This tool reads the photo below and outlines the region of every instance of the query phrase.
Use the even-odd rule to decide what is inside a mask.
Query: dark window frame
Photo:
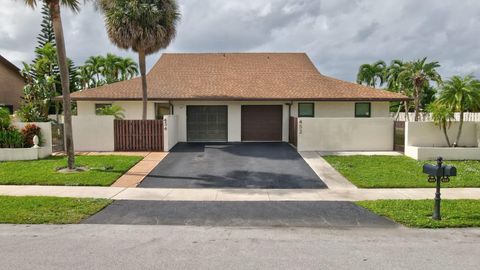
[[[371,118],[371,102],[357,102],[355,103],[355,107],[354,111],[355,109],[354,115],[355,113],[355,118]],[[368,105],[368,115],[359,115],[357,112],[357,105]]]
[[[312,118],[315,117],[315,103],[313,102],[301,102],[303,103],[298,103],[298,117],[308,117]],[[312,105],[312,114],[307,116],[303,115],[300,114],[300,106],[303,105]]]
[[[166,105],[167,108],[168,106],[169,114],[172,114],[171,110],[172,111],[171,107],[172,107],[170,103],[163,103],[158,102],[154,103],[154,114],[155,114],[154,116],[156,120],[161,120],[163,119],[163,115],[162,118],[159,118],[157,114],[157,110],[158,106],[163,105],[161,106]]]
[[[95,103],[95,114],[98,115],[98,110],[105,107],[114,105],[111,103]]]

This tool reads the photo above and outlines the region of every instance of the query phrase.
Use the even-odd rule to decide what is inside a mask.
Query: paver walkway
[[[144,188],[100,187],[47,186],[5,186],[0,186],[0,195],[21,196],[43,196],[107,198],[117,200],[196,201],[351,201],[385,199],[433,199],[435,190],[433,188],[397,189],[372,189],[340,190],[318,189],[319,190],[277,189],[178,189]],[[444,188],[442,191],[442,198],[447,199],[480,199],[480,188]]]
[[[145,155],[144,159],[139,162],[126,173],[119,178],[111,187],[136,187],[163,159],[167,156],[168,152],[152,152]]]

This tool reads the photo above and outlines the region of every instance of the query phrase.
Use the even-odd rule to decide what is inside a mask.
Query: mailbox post
[[[440,208],[441,200],[441,194],[440,190],[441,186],[441,182],[450,182],[450,176],[456,176],[456,168],[452,166],[443,166],[443,158],[439,157],[437,160],[437,165],[425,164],[423,167],[423,172],[428,175],[428,182],[436,183],[436,190],[435,197],[434,212],[432,218],[435,220],[441,220]]]

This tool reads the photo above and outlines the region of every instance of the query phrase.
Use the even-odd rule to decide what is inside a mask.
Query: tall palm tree
[[[390,91],[400,93],[406,96],[411,96],[411,93],[408,81],[401,80],[400,75],[402,71],[405,63],[401,60],[396,59],[392,61],[390,65],[385,69],[385,81],[387,85],[387,89]],[[409,121],[409,101],[403,101],[403,105],[405,112],[406,120]],[[396,118],[398,118],[402,105],[400,102],[397,112]]]
[[[464,119],[464,112],[467,110],[476,110],[480,109],[480,81],[476,80],[473,76],[469,75],[464,77],[457,76],[453,76],[450,80],[446,81],[441,89],[439,101],[440,102],[450,108],[450,110],[460,112],[460,118],[459,129],[455,141],[453,145],[458,146],[462,131]]]
[[[451,145],[447,130],[450,126],[451,122],[454,118],[454,112],[448,107],[444,104],[437,101],[430,103],[427,107],[427,111],[431,113],[433,122],[441,129],[444,135],[448,147],[452,146]]]
[[[419,121],[420,104],[420,100],[422,96],[422,92],[424,88],[429,86],[431,80],[441,85],[441,77],[437,71],[437,69],[441,65],[437,62],[426,62],[427,58],[425,58],[405,63],[399,75],[399,79],[405,82],[410,84],[413,88],[413,94],[415,109],[415,121]]]
[[[376,87],[377,85],[377,80],[379,84],[379,86],[383,85],[385,76],[385,71],[387,66],[385,62],[380,60],[372,64],[364,64],[360,66],[357,76],[357,83],[359,84],[363,84],[364,82],[367,86]]]
[[[99,6],[105,17],[105,23],[110,40],[122,49],[131,49],[138,53],[142,85],[142,98],[143,104],[142,119],[146,119],[147,113],[147,91],[146,68],[146,55],[154,53],[168,46],[176,34],[176,26],[180,17],[177,4],[175,0],[99,0]]]
[[[94,80],[94,86],[96,87],[102,85],[102,80],[100,77],[103,72],[104,66],[104,57],[102,56],[90,56],[85,62],[85,66],[90,66],[90,69],[94,72],[96,77]]]
[[[102,74],[105,79],[107,84],[113,83],[118,81],[118,79],[120,71],[120,64],[121,58],[113,54],[109,53],[108,53],[104,59],[103,64],[103,70]]]
[[[75,167],[75,161],[73,141],[71,118],[71,108],[70,91],[69,72],[67,59],[65,45],[61,15],[61,10],[60,6],[63,6],[75,12],[79,12],[80,5],[78,0],[43,0],[43,2],[47,3],[51,17],[54,31],[57,50],[57,55],[60,72],[60,76],[62,88],[64,119],[65,143],[67,155],[67,166],[69,170],[73,170]],[[25,4],[33,8],[37,6],[37,0],[24,0]]]

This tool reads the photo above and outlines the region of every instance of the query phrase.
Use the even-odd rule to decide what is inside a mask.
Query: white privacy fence
[[[476,112],[467,112],[465,113],[464,114],[464,120],[468,122],[480,122],[480,113]],[[432,119],[431,113],[423,112],[421,114],[420,112],[420,117],[419,121],[425,122],[429,122],[433,120]],[[397,115],[396,113],[390,113],[390,116],[395,119],[393,120],[400,121],[407,121],[406,113],[402,112],[398,115],[398,119],[396,119]],[[415,113],[410,113],[408,114],[409,118],[409,121],[414,121],[415,117]],[[460,119],[460,113],[455,113],[454,115],[455,121],[459,121]]]

